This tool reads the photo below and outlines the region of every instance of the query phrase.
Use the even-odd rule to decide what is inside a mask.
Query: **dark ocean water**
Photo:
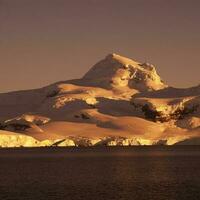
[[[98,148],[84,148],[80,149],[68,148],[18,149],[0,149],[0,200],[60,200],[64,199],[69,200],[142,200],[200,200],[200,147],[196,146],[190,146],[166,147],[158,146],[156,147]]]

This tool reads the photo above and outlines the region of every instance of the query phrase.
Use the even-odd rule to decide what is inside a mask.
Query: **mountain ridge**
[[[78,146],[83,145],[87,146],[94,145],[146,145],[165,144],[170,145],[188,141],[200,137],[200,85],[191,88],[181,89],[171,87],[164,83],[158,74],[154,65],[147,63],[141,63],[116,54],[110,54],[93,66],[82,78],[66,81],[61,81],[38,89],[18,91],[0,94],[0,130],[10,132],[15,132],[25,137],[26,136],[33,138],[30,146],[35,140],[38,146],[60,144],[64,141],[63,146],[74,145]],[[3,133],[0,133],[0,146],[5,146],[5,142],[1,143]],[[12,146],[10,136],[3,139],[8,138],[6,144]],[[27,145],[21,144],[21,146],[28,146]],[[15,133],[13,137],[17,137]],[[45,143],[41,141],[49,141]]]

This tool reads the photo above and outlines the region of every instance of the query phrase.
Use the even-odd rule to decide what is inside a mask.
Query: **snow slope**
[[[114,145],[146,145],[167,144],[165,145],[180,144],[195,141],[200,137],[200,86],[184,89],[178,89],[169,86],[162,81],[155,68],[152,64],[146,63],[140,63],[116,54],[110,54],[93,66],[83,77],[79,79],[60,82],[38,89],[0,94],[0,130],[0,146],[28,146],[47,146],[69,146]]]

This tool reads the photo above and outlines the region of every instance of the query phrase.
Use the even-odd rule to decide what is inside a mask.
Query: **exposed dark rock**
[[[161,117],[161,113],[160,113],[149,108],[149,107],[146,103],[142,108],[143,113],[144,111],[145,117],[148,119],[152,119],[150,120],[156,121],[156,119]]]
[[[52,144],[51,146],[57,146],[66,140],[67,139],[63,139],[61,140],[60,140]]]
[[[90,119],[87,115],[82,113],[81,115],[82,119]]]
[[[79,114],[81,115],[77,115],[77,114],[73,116],[76,118],[89,119],[91,118],[87,115],[83,113]]]
[[[6,126],[0,123],[0,130],[5,130]]]
[[[142,108],[143,113],[144,111],[145,117],[145,118],[149,119],[156,122],[156,121],[165,122],[169,121],[174,119],[175,120],[183,119],[184,118],[188,115],[194,113],[198,108],[198,106],[195,106],[191,108],[186,107],[182,108],[179,108],[173,112],[169,114],[164,114],[166,113],[156,111],[149,108],[149,105],[145,104]]]
[[[166,145],[167,144],[167,140],[160,140],[154,143],[152,144],[155,145]]]
[[[5,130],[12,130],[12,129],[16,131],[23,131],[29,128],[32,128],[28,125],[22,124],[12,123],[14,124],[5,125],[4,131]]]
[[[57,96],[59,93],[59,91],[57,90],[55,90],[46,95],[46,97],[50,98],[53,97]]]

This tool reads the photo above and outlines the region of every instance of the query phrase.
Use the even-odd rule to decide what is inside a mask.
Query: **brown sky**
[[[0,92],[22,89],[35,88],[40,87],[58,81],[81,77],[90,67],[109,53],[114,52],[134,59],[140,61],[147,61],[152,63],[157,66],[157,70],[166,83],[178,87],[184,87],[200,84],[200,11],[200,0],[0,0]]]

